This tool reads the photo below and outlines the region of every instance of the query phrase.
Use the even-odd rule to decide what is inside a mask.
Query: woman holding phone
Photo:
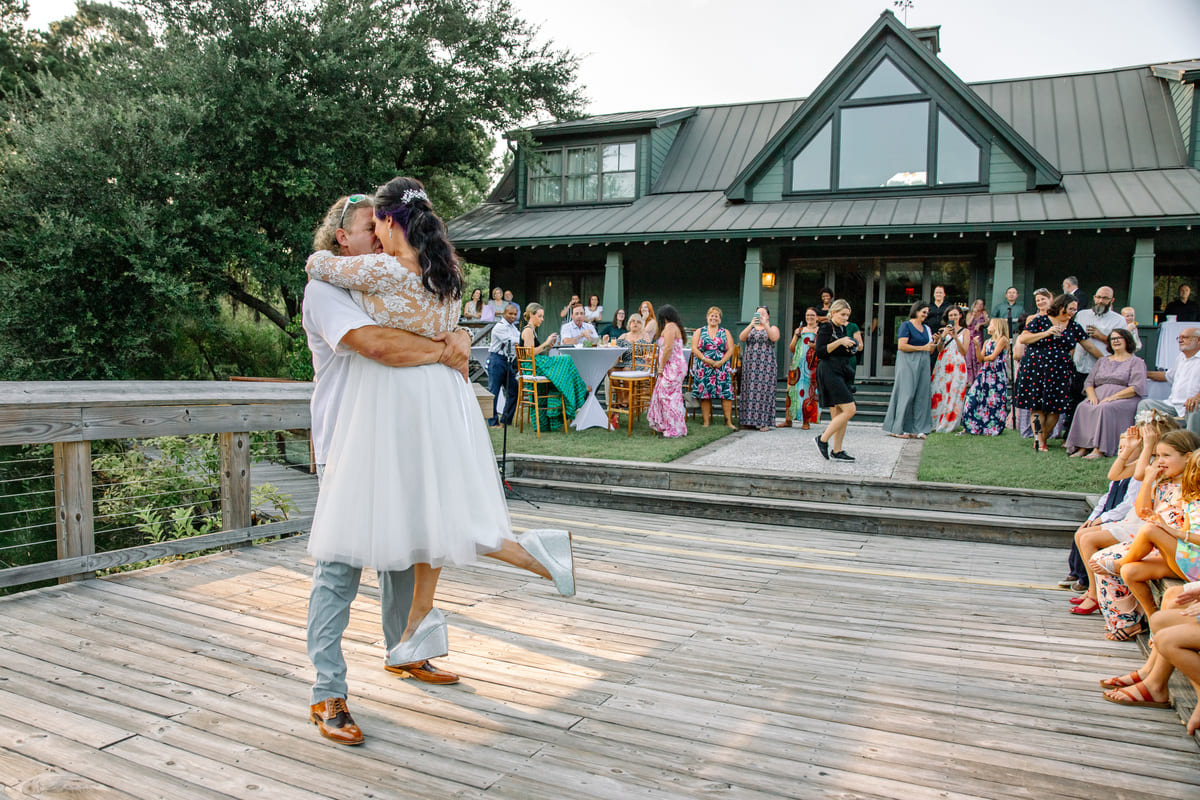
[[[739,423],[746,427],[753,427],[765,432],[773,429],[775,425],[775,391],[777,379],[777,364],[775,344],[780,338],[779,328],[770,324],[770,311],[764,306],[758,306],[752,320],[739,335],[742,346],[741,396],[739,400]]]

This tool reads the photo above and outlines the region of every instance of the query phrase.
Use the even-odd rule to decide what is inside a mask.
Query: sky
[[[517,15],[540,28],[540,37],[581,57],[579,76],[592,114],[803,97],[819,84],[886,8],[905,18],[888,0],[604,0],[510,0]],[[966,82],[1077,72],[1200,58],[1200,0],[913,0],[906,22],[912,27],[940,25],[941,59]],[[32,27],[73,14],[74,0],[30,0]]]

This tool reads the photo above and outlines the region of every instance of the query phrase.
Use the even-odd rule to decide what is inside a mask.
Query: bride
[[[440,363],[395,369],[366,358],[355,358],[350,365],[307,548],[313,558],[383,571],[414,570],[414,595],[407,626],[399,643],[388,653],[388,665],[403,665],[447,655],[448,641],[444,616],[433,604],[441,566],[472,564],[484,554],[551,579],[564,596],[574,595],[574,571],[569,531],[532,530],[514,539],[491,443],[473,391],[460,373]],[[384,253],[342,257],[322,250],[309,257],[306,270],[311,277],[348,289],[377,323],[429,337],[456,329],[463,280],[453,248],[419,181],[398,176],[376,192],[375,231]]]

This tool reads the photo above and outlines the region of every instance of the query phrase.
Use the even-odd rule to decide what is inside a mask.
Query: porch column
[[[608,315],[610,319],[617,309],[624,307],[623,281],[623,257],[620,251],[611,251],[606,254],[605,275],[602,304],[609,311]]]
[[[747,247],[744,266],[744,274],[739,322],[743,324],[747,323],[752,319],[756,309],[760,305],[762,262],[760,249],[756,247]]]
[[[994,264],[993,283],[993,293],[988,308],[989,312],[1001,302],[1006,302],[1005,291],[1014,284],[1013,278],[1014,264],[1013,246],[1011,242],[997,242]]]
[[[1128,296],[1130,305],[1135,309],[1137,319],[1148,324],[1153,321],[1154,262],[1155,258],[1153,238],[1137,238],[1131,266]]]

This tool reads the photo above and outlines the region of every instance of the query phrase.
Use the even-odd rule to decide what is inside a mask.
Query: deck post
[[[250,436],[248,432],[218,433],[221,508],[222,512],[221,529],[228,530],[249,527],[251,523],[251,506],[250,459],[249,454]]]
[[[1153,236],[1136,239],[1131,266],[1128,297],[1129,303],[1135,310],[1136,317],[1140,320],[1153,321],[1154,315],[1154,305],[1153,298],[1154,290],[1155,242]]]
[[[615,313],[616,309],[623,308],[625,303],[624,292],[624,273],[623,254],[619,251],[610,251],[606,253],[605,276],[602,303],[605,309],[609,309]]]
[[[760,247],[747,247],[744,264],[743,284],[741,298],[741,315],[738,321],[739,325],[745,325],[751,320],[761,302],[761,291],[762,257]]]
[[[76,442],[57,442],[53,444],[57,541],[57,552],[60,559],[94,554],[95,550],[92,488],[91,441]],[[91,577],[91,572],[59,577],[60,584]]]
[[[989,311],[1007,300],[1005,294],[1009,287],[1015,285],[1013,273],[1014,262],[1013,245],[1009,242],[998,242],[995,250],[992,294],[990,300]]]

